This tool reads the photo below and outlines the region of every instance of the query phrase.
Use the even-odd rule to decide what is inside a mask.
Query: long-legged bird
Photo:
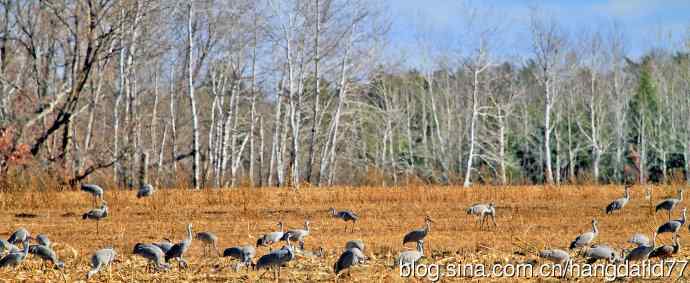
[[[170,265],[162,261],[164,260],[165,254],[157,245],[149,244],[137,243],[133,250],[133,254],[138,255],[143,257],[149,261],[149,266],[153,266],[155,270],[160,270],[169,269]]]
[[[661,210],[666,210],[668,213],[668,221],[672,220],[671,219],[671,213],[674,208],[683,200],[683,190],[678,189],[678,198],[668,198],[660,202],[656,205],[655,211],[657,212]]]
[[[108,208],[107,204],[104,200],[99,208],[93,209],[82,215],[82,219],[86,220],[88,219],[92,220],[96,220],[97,230],[97,235],[99,232],[99,224],[100,220],[107,217],[108,215]]]
[[[82,191],[86,192],[92,195],[93,199],[93,205],[95,206],[97,202],[96,200],[98,199],[103,200],[103,196],[104,190],[100,186],[93,184],[84,184],[82,185],[81,186],[81,191]]]
[[[430,231],[431,223],[435,223],[434,222],[428,214],[425,218],[425,224],[423,228],[413,230],[407,233],[404,237],[402,243],[404,245],[409,242],[416,242],[423,241],[429,232]]]
[[[91,270],[87,272],[87,277],[86,275],[87,280],[94,276],[97,273],[105,266],[110,266],[114,260],[117,255],[114,249],[110,248],[107,248],[96,251],[92,256],[91,259]]]
[[[657,234],[670,233],[671,233],[675,234],[679,232],[681,227],[683,226],[686,221],[686,212],[687,208],[682,208],[681,218],[674,220],[669,221],[659,226],[656,231]]]
[[[166,263],[170,261],[170,259],[177,259],[180,266],[186,268],[188,265],[186,261],[183,257],[184,255],[191,245],[192,241],[192,225],[191,223],[187,225],[187,238],[178,243],[174,244],[169,251],[165,253],[165,259]]]
[[[195,237],[196,239],[201,241],[204,245],[204,256],[208,255],[208,250],[211,250],[220,256],[220,253],[217,247],[217,245],[218,237],[214,234],[212,232],[204,231],[205,232],[200,232],[196,233]]]
[[[26,257],[29,251],[29,240],[27,239],[22,242],[24,246],[22,251],[18,251],[12,252],[6,255],[1,259],[0,260],[0,268],[10,267],[11,266],[15,267],[21,263]]]
[[[286,264],[294,258],[293,249],[288,239],[288,245],[281,248],[281,249],[273,251],[259,258],[255,266],[256,270],[264,269],[268,269],[270,268],[274,269],[274,279],[278,279],[280,276],[281,267]],[[263,277],[266,272],[265,272],[259,277]]]
[[[590,244],[597,237],[599,230],[598,232],[597,225],[597,221],[596,219],[592,219],[591,226],[592,224],[592,230],[579,235],[572,241],[569,247],[571,250],[576,248],[580,248]]]
[[[291,229],[286,232],[283,237],[282,240],[286,240],[289,238],[290,241],[298,242],[299,244],[300,250],[304,250],[304,238],[308,236],[310,232],[310,227],[309,229],[310,222],[307,220],[305,220],[304,225],[304,229]]]
[[[284,227],[282,222],[278,222],[277,225],[279,227],[280,231],[273,232],[265,234],[258,238],[256,243],[256,247],[265,246],[269,247],[270,250],[272,246],[272,245],[281,241],[285,233],[284,231]]]
[[[626,185],[624,189],[624,196],[613,201],[606,207],[606,214],[611,214],[616,211],[618,210],[622,210],[629,201],[630,197],[629,193],[629,189],[630,187]]]
[[[342,219],[345,223],[345,230],[347,233],[347,226],[348,226],[347,222],[352,222],[352,231],[354,231],[354,227],[359,217],[356,213],[350,210],[346,210],[338,211],[334,208],[330,208],[329,210],[332,217]]]
[[[64,269],[64,261],[59,260],[55,252],[48,246],[39,244],[37,245],[31,245],[28,252],[40,258],[44,261],[52,263],[56,268],[60,269]]]
[[[229,257],[234,258],[239,260],[239,262],[236,266],[236,271],[243,265],[248,267],[253,265],[253,259],[256,254],[256,250],[254,246],[250,245],[242,245],[244,246],[239,246],[227,248],[223,251],[223,257]]]

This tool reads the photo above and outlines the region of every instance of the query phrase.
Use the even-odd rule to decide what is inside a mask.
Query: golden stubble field
[[[173,270],[156,273],[146,273],[146,260],[131,254],[135,242],[154,242],[166,237],[176,242],[185,237],[185,225],[192,222],[195,232],[211,231],[218,235],[221,249],[242,244],[254,244],[258,236],[277,229],[275,224],[281,220],[291,228],[302,228],[304,219],[310,219],[312,230],[305,243],[305,249],[311,251],[324,247],[325,257],[299,256],[283,270],[280,281],[331,281],[335,279],[332,268],[347,240],[362,239],[366,245],[365,254],[371,258],[367,263],[352,270],[351,276],[342,277],[340,281],[371,282],[401,282],[398,269],[391,266],[399,252],[415,246],[401,246],[403,234],[422,225],[425,214],[436,220],[427,239],[424,263],[473,262],[491,264],[496,263],[523,262],[536,258],[536,251],[546,247],[565,249],[575,236],[589,230],[592,217],[598,218],[600,233],[597,242],[620,248],[627,246],[625,242],[634,231],[650,234],[657,226],[666,221],[666,214],[650,215],[649,202],[644,199],[644,188],[638,185],[631,190],[631,201],[620,214],[606,216],[602,210],[610,201],[623,195],[623,186],[589,187],[574,186],[555,188],[533,187],[479,187],[473,188],[416,186],[395,188],[368,187],[362,188],[304,188],[297,190],[282,188],[202,190],[196,192],[178,189],[158,190],[152,198],[136,199],[136,191],[105,190],[111,216],[100,222],[100,234],[96,234],[96,222],[82,220],[81,215],[92,207],[92,196],[79,191],[0,193],[0,237],[7,238],[16,228],[25,227],[34,234],[46,233],[56,245],[56,251],[67,266],[63,271],[40,268],[40,260],[30,257],[20,268],[0,270],[0,281],[64,282],[83,281],[89,268],[89,259],[94,250],[112,245],[120,255],[109,273],[107,268],[90,281],[136,282],[147,281],[271,281],[272,273],[261,279],[258,272],[234,271],[231,259],[215,257],[204,258],[202,244],[195,240],[186,257],[192,267],[181,271],[175,264]],[[464,209],[474,202],[496,202],[498,227],[480,232],[476,219],[465,214]],[[344,223],[328,214],[329,207],[355,210],[361,217],[354,232],[344,232]],[[652,202],[674,195],[677,187],[656,187],[653,191]],[[678,257],[687,259],[690,249],[683,247]],[[662,235],[659,241],[670,244],[670,235]],[[257,258],[268,251],[264,248],[259,248]],[[680,235],[688,235],[688,230],[684,227]],[[536,280],[556,280],[551,277]],[[31,218],[21,214],[35,214]]]

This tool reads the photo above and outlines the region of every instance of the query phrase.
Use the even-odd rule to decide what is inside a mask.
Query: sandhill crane
[[[149,244],[138,243],[134,245],[133,254],[138,255],[143,257],[149,261],[149,266],[154,266],[155,269],[169,269],[170,265],[163,262],[164,256],[165,258],[165,254],[157,245]]]
[[[11,244],[16,245],[20,243],[24,243],[27,240],[31,238],[31,234],[30,233],[26,228],[22,227],[20,227],[15,231],[11,234],[7,241]]]
[[[274,279],[278,279],[280,276],[281,267],[286,264],[294,258],[293,250],[288,238],[288,245],[281,248],[281,249],[273,251],[267,254],[260,257],[255,266],[255,270],[274,268]],[[260,278],[264,276],[266,272],[264,272],[260,277]]]
[[[410,251],[405,251],[400,253],[397,260],[398,264],[400,267],[409,265],[413,265],[415,263],[424,256],[423,245],[424,241],[423,240],[419,240],[418,242],[417,240],[417,246],[416,250]]]
[[[99,232],[99,224],[100,220],[107,217],[108,215],[108,208],[107,204],[104,200],[99,208],[93,209],[82,215],[82,219],[86,220],[88,219],[92,220],[96,220],[97,226],[97,235]]]
[[[97,202],[95,201],[98,199],[103,200],[103,195],[104,191],[100,186],[93,184],[83,184],[81,187],[81,191],[82,191],[86,192],[92,195],[93,199],[93,205],[95,206]]]
[[[21,251],[12,252],[6,255],[1,259],[0,260],[0,268],[10,267],[11,266],[15,267],[21,263],[26,257],[29,251],[29,244],[28,239],[27,239],[23,241],[23,250]]]
[[[4,251],[8,251],[8,253],[16,252],[20,251],[15,245],[10,243],[6,240],[2,239],[0,239],[0,253],[3,253]]]
[[[157,246],[165,253],[167,253],[173,246],[174,245],[169,239],[165,238],[160,241],[152,244]]]
[[[655,257],[663,259],[669,258],[678,253],[678,252],[680,248],[679,236],[675,233],[673,236],[673,245],[663,245],[655,249],[650,253],[649,258],[655,258]]]
[[[290,241],[294,241],[299,243],[300,250],[304,250],[304,238],[308,236],[310,232],[309,226],[310,222],[307,220],[305,220],[304,225],[304,229],[293,229],[289,230],[283,235],[282,240],[286,240],[289,238]]]
[[[577,236],[571,243],[569,247],[570,250],[577,248],[580,248],[590,244],[597,236],[598,234],[597,224],[597,220],[596,219],[592,219],[591,226],[592,224],[592,231],[586,232]]]
[[[337,218],[339,218],[345,221],[345,230],[347,233],[347,222],[352,222],[352,231],[354,231],[354,227],[359,217],[357,214],[350,210],[346,210],[338,211],[334,208],[330,208],[329,210],[332,217]]]
[[[675,234],[680,231],[680,229],[684,224],[686,221],[686,208],[682,208],[681,218],[676,220],[672,220],[663,224],[657,228],[656,233],[658,234],[669,233],[673,233]]]
[[[648,245],[650,241],[648,237],[645,235],[640,233],[636,233],[626,242],[633,244],[637,246],[644,245]]]
[[[137,193],[137,198],[149,197],[152,196],[155,191],[154,187],[151,184],[145,183],[141,185]]]
[[[187,238],[178,243],[174,244],[169,251],[165,253],[165,258],[166,264],[171,259],[177,259],[180,267],[186,268],[188,265],[186,261],[183,257],[184,255],[191,245],[192,241],[192,225],[190,222],[187,226]]]
[[[94,253],[91,258],[91,270],[87,274],[86,278],[89,279],[94,275],[100,271],[104,266],[110,267],[112,263],[117,255],[114,249],[110,248],[106,248],[99,250]]]
[[[345,250],[353,248],[357,248],[361,251],[363,252],[365,250],[365,246],[362,240],[356,239],[358,240],[351,240],[347,242],[346,241]]]
[[[263,235],[257,239],[256,247],[263,246],[268,246],[270,251],[272,245],[275,243],[280,242],[283,237],[285,233],[284,230],[283,223],[278,221],[277,226],[279,227],[280,231],[273,232],[269,233]]]
[[[495,219],[495,215],[496,213],[495,208],[495,204],[492,202],[488,204],[479,203],[475,204],[464,210],[469,215],[474,215],[478,217],[478,221],[480,225],[480,229],[483,229],[484,222],[487,217],[491,217],[492,223],[493,221],[494,226],[497,226]]]
[[[235,266],[237,271],[243,265],[248,267],[253,265],[253,259],[256,254],[256,249],[251,245],[242,245],[244,246],[239,246],[227,248],[223,251],[223,257],[231,257],[239,260],[239,263]]]
[[[671,219],[671,213],[674,208],[683,200],[683,190],[678,190],[678,198],[668,198],[658,203],[655,210],[657,212],[661,210],[666,210],[668,213],[668,221],[672,220]]]
[[[626,261],[642,261],[648,259],[650,254],[654,251],[655,247],[656,235],[656,233],[654,233],[652,238],[653,238],[651,244],[646,245],[642,245],[637,247],[628,253],[628,254],[625,258]]]
[[[38,234],[35,238],[39,245],[42,245],[50,248],[52,244],[52,243],[48,237],[44,234]]]
[[[405,235],[403,240],[402,243],[404,245],[409,242],[416,242],[423,241],[425,237],[426,237],[430,230],[431,223],[435,223],[434,222],[428,214],[425,218],[425,224],[423,228],[413,230],[409,232]]]
[[[356,265],[361,263],[365,258],[364,254],[362,252],[359,248],[354,247],[345,250],[340,256],[337,261],[334,265],[334,270],[337,279],[340,275],[343,270],[348,270],[348,276],[350,272],[350,268]]]
[[[546,259],[557,264],[562,264],[570,260],[570,256],[569,253],[560,249],[546,249],[539,252],[538,257]]]
[[[606,207],[606,214],[611,214],[615,211],[620,210],[622,210],[629,201],[630,197],[629,192],[629,186],[625,186],[624,191],[624,196],[613,201]]]
[[[59,260],[55,252],[48,246],[39,244],[37,245],[31,245],[28,251],[32,254],[37,256],[45,261],[51,262],[56,268],[60,269],[64,269],[64,262]]]
[[[218,239],[216,235],[211,232],[205,231],[203,232],[198,232],[195,236],[196,239],[201,241],[204,245],[204,256],[206,256],[209,249],[213,251],[218,255],[220,256],[220,252],[217,248],[217,243]]]
[[[607,260],[611,262],[615,261],[617,257],[615,251],[610,247],[606,245],[595,245],[591,247],[584,249],[584,257],[587,258],[587,263],[592,264],[599,260],[603,259]]]

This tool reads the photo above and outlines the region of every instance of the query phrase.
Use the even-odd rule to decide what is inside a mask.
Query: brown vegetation
[[[66,264],[65,272],[39,268],[40,261],[31,257],[17,271],[10,269],[0,270],[0,279],[39,281],[72,281],[84,279],[92,251],[111,245],[119,252],[119,261],[113,265],[111,276],[106,269],[94,278],[99,281],[206,281],[257,280],[259,272],[233,271],[229,260],[220,258],[202,259],[202,244],[195,240],[188,255],[192,267],[187,270],[179,270],[176,265],[172,271],[149,274],[145,270],[145,260],[130,253],[135,242],[151,242],[167,237],[177,241],[184,237],[186,223],[193,223],[195,231],[211,231],[219,235],[221,248],[242,244],[253,244],[259,235],[274,230],[276,221],[282,221],[290,227],[301,227],[304,219],[309,218],[312,224],[312,232],[306,240],[305,249],[311,251],[323,247],[326,252],[326,258],[297,257],[282,273],[281,280],[300,281],[333,281],[332,267],[347,240],[362,239],[367,246],[365,254],[371,258],[366,265],[355,267],[349,280],[363,282],[382,282],[401,281],[397,269],[391,267],[397,254],[404,249],[400,241],[407,231],[421,226],[425,215],[431,215],[435,221],[428,239],[425,262],[481,262],[489,264],[496,262],[521,262],[536,258],[535,251],[546,247],[565,249],[576,235],[589,229],[590,218],[596,217],[600,224],[600,235],[596,242],[609,244],[619,249],[634,232],[649,233],[667,219],[665,214],[650,215],[649,202],[645,200],[642,186],[631,189],[632,200],[621,213],[605,216],[603,209],[609,201],[622,195],[621,187],[567,187],[555,188],[533,187],[480,187],[469,189],[415,186],[402,188],[307,188],[299,190],[281,189],[235,189],[191,191],[179,189],[160,190],[150,199],[135,199],[136,191],[107,190],[106,197],[112,213],[100,226],[101,234],[97,236],[95,223],[83,221],[79,216],[91,207],[90,195],[78,191],[0,193],[1,224],[0,237],[5,238],[18,227],[24,226],[34,234],[45,233],[56,243],[56,251]],[[474,202],[493,201],[497,202],[498,228],[480,232],[475,219],[465,214],[464,209]],[[344,222],[330,217],[327,211],[330,207],[355,210],[361,217],[353,233],[344,233]],[[665,187],[653,190],[653,202],[669,195],[675,195],[675,188]],[[670,245],[670,236],[664,235],[659,240]],[[683,247],[680,255],[687,256],[689,251]],[[262,248],[257,253],[261,255],[267,251]],[[24,217],[32,213],[37,217]]]

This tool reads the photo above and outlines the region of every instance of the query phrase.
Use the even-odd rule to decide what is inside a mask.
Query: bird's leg
[[[97,234],[99,234],[99,222],[101,221],[97,220]]]
[[[491,218],[493,223],[496,228],[497,226],[497,224],[495,220],[495,216],[493,215],[491,215]]]

